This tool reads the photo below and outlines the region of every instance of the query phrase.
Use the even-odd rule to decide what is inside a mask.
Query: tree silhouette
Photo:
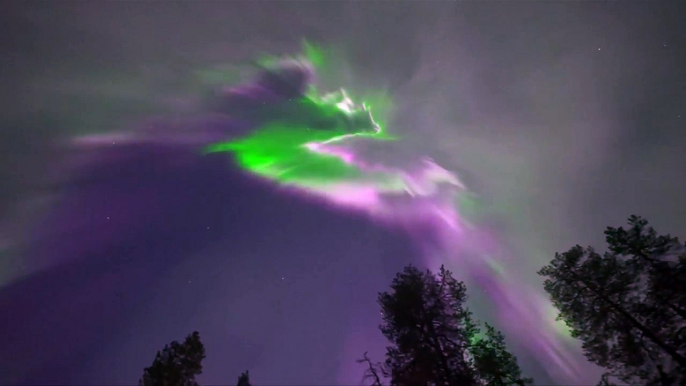
[[[382,333],[392,344],[387,350],[385,363],[373,365],[366,356],[360,361],[369,365],[365,376],[374,380],[374,385],[380,385],[379,370],[385,378],[390,378],[390,386],[423,385],[522,385],[530,383],[530,379],[521,378],[521,372],[514,357],[506,351],[502,334],[487,326],[486,336],[480,339],[476,338],[479,328],[464,305],[467,298],[465,284],[454,279],[451,272],[442,267],[436,276],[429,271],[423,272],[412,266],[408,266],[393,279],[390,292],[380,293],[378,300],[382,310],[384,324],[380,326]]]
[[[669,235],[660,236],[640,217],[630,216],[629,229],[608,227],[605,233],[609,251],[601,255],[590,247],[585,249],[578,245],[563,254],[558,253],[550,264],[538,272],[545,277],[544,287],[560,312],[560,316],[571,329],[572,335],[582,341],[584,353],[589,360],[609,370],[609,374],[629,384],[652,385],[686,385],[686,342],[684,338],[686,285],[684,246]],[[608,382],[606,376],[600,383]]]
[[[515,356],[508,352],[504,340],[503,334],[499,331],[495,330],[492,326],[485,324],[486,332],[484,338],[476,338],[471,345],[469,350],[473,358],[474,367],[480,379],[481,383],[490,386],[506,386],[515,385],[522,386],[533,383],[533,379],[523,377]]]
[[[182,344],[174,341],[164,347],[162,351],[158,351],[152,365],[144,369],[143,376],[139,382],[139,386],[198,386],[194,376],[202,374],[202,361],[205,357],[205,350],[198,332],[192,332],[185,340]]]
[[[367,369],[365,370],[363,380],[371,380],[372,382],[371,386],[382,386],[380,371],[381,365],[377,363],[372,363],[372,362],[365,351],[362,359],[357,360],[357,363],[364,363],[367,365]]]
[[[249,371],[246,371],[239,376],[237,386],[251,386],[251,384],[249,378]]]

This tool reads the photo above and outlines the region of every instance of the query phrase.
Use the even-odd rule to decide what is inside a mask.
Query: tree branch
[[[365,373],[364,379],[372,378],[373,380],[372,386],[383,386],[379,377],[376,366],[374,365],[368,357],[368,352],[365,352],[362,359],[359,359],[355,362],[360,363],[365,363],[369,366]]]

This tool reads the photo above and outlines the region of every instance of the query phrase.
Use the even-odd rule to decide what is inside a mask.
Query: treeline
[[[538,272],[545,278],[544,287],[574,337],[582,342],[583,351],[588,360],[608,370],[597,385],[611,385],[615,382],[639,386],[686,386],[686,246],[670,235],[660,235],[641,217],[630,216],[627,229],[608,227],[606,231],[607,251],[601,255],[592,248],[574,247],[563,253],[557,253],[554,259]],[[420,385],[509,386],[533,384],[533,379],[524,377],[515,357],[508,351],[502,334],[488,324],[480,325],[465,306],[467,296],[465,284],[453,278],[451,272],[442,267],[438,273],[423,271],[409,265],[393,279],[389,291],[379,294],[378,300],[384,320],[379,329],[389,342],[384,362],[373,362],[366,354],[357,362],[364,366],[364,376],[371,385],[408,386]],[[139,386],[197,386],[195,377],[201,373],[205,351],[198,332],[193,332],[183,343],[173,342],[157,353],[152,365],[145,369]],[[238,377],[238,386],[250,386],[248,371]]]

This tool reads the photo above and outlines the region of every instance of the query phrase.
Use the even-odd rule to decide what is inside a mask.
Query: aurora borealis
[[[358,138],[367,142],[387,138],[381,126],[374,120],[373,111],[364,104],[356,105],[344,90],[319,97],[312,88],[309,96],[284,99],[283,104],[295,104],[295,108],[279,109],[295,113],[294,117],[279,115],[276,121],[266,123],[244,137],[207,146],[207,153],[228,152],[234,154],[238,164],[249,172],[279,184],[324,197],[343,208],[361,209],[373,217],[402,225],[411,232],[428,227],[433,234],[427,242],[424,234],[413,239],[425,250],[427,263],[435,269],[442,265],[461,270],[474,277],[501,317],[526,326],[528,331],[520,330],[514,332],[542,361],[559,367],[571,379],[581,379],[573,363],[573,348],[564,342],[569,335],[562,322],[556,322],[552,306],[544,298],[518,293],[526,288],[522,283],[512,282],[507,273],[487,251],[497,246],[482,243],[483,232],[460,213],[460,198],[467,194],[467,189],[455,175],[429,160],[419,161],[414,173],[382,165],[371,165],[355,152],[350,140]],[[292,59],[282,80],[292,76],[292,68],[300,68],[306,75],[295,76],[296,79],[310,79],[312,64],[303,59],[303,63],[294,67]],[[272,60],[276,67],[268,71],[276,77],[283,71],[278,60]],[[250,93],[237,89],[230,92],[245,95]],[[461,258],[470,249],[471,260]],[[497,243],[497,237],[489,237],[491,243]]]
[[[358,384],[363,370],[355,361],[367,350],[372,359],[382,359],[385,342],[378,332],[379,315],[375,297],[407,263],[435,270],[442,263],[466,283],[474,316],[500,329],[526,373],[542,384],[595,384],[601,371],[584,360],[544,293],[537,272],[557,252],[575,245],[602,245],[602,229],[637,212],[681,237],[686,229],[683,199],[684,132],[684,11],[676,4],[413,2],[272,2],[266,7],[257,2],[14,2],[0,15],[2,60],[0,171],[0,338],[7,346],[0,355],[0,383],[133,384],[159,347],[198,329],[209,352],[200,384],[222,384],[248,369],[255,384]]]

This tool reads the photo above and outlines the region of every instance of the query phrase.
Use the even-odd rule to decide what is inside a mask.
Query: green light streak
[[[324,50],[320,47],[314,45],[306,40],[303,40],[303,55],[308,62],[316,69],[322,68],[325,63],[325,59]]]
[[[573,342],[576,340],[572,336],[571,332],[571,328],[567,325],[565,321],[558,319],[559,311],[552,305],[549,304],[546,306],[547,316],[551,321],[552,319],[553,328],[560,337],[569,342]]]
[[[505,276],[505,268],[496,260],[487,254],[484,258],[486,262],[492,270],[495,273],[500,276]]]
[[[355,168],[336,157],[318,154],[305,147],[307,143],[324,141],[333,139],[332,134],[344,135],[344,132],[322,132],[304,127],[294,127],[277,123],[273,123],[265,126],[251,135],[236,141],[212,145],[207,149],[207,153],[225,151],[235,153],[237,162],[240,166],[259,175],[285,183],[290,183],[305,180],[315,183],[321,183],[333,179],[341,179],[358,177],[361,173]]]
[[[389,115],[392,104],[388,95],[382,92],[369,93],[358,99],[367,101],[360,105],[354,103],[348,93],[343,90],[334,93],[320,94],[315,85],[310,85],[305,96],[295,100],[285,101],[260,108],[259,117],[280,117],[259,127],[246,136],[230,141],[212,144],[204,149],[204,153],[228,152],[233,154],[238,165],[245,170],[265,178],[284,184],[325,191],[332,189],[334,185],[344,185],[351,182],[364,182],[367,186],[372,185],[381,190],[396,190],[404,188],[397,175],[360,169],[361,165],[355,162],[353,152],[336,144],[357,137],[364,137],[380,141],[394,140],[385,133],[386,124],[384,117]],[[277,68],[284,59],[300,61],[318,69],[331,62],[324,57],[331,53],[303,39],[301,53],[292,57],[262,56],[257,60],[258,65],[267,68]],[[370,113],[373,105],[375,116]]]
[[[205,148],[205,153],[226,152],[233,153],[239,166],[255,174],[286,184],[294,184],[310,187],[327,185],[334,181],[338,182],[373,178],[381,184],[393,184],[380,173],[362,173],[358,166],[346,160],[341,154],[332,154],[313,150],[312,145],[329,145],[355,137],[364,137],[377,140],[389,140],[380,126],[373,118],[369,107],[355,105],[344,91],[319,97],[313,89],[309,97],[290,102],[291,106],[284,108],[295,114],[276,115],[289,117],[284,121],[271,121],[248,135],[233,141],[213,144]],[[352,157],[352,153],[343,154]]]

